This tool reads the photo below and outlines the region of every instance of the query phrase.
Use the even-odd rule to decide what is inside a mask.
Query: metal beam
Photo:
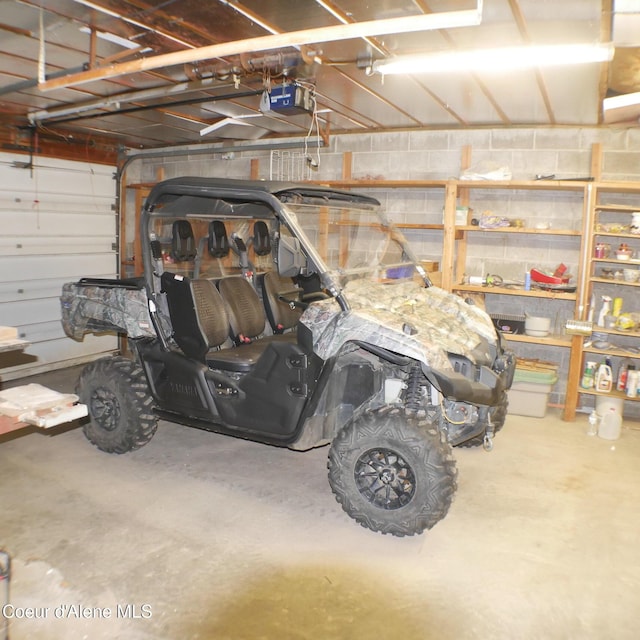
[[[281,48],[397,33],[406,33],[437,29],[478,25],[481,21],[481,0],[478,0],[478,8],[474,10],[451,11],[434,14],[405,16],[398,18],[368,21],[351,24],[315,28],[212,45],[144,58],[128,62],[87,71],[58,79],[48,80],[39,84],[39,90],[46,91],[74,86],[94,81],[118,77],[126,74],[147,71],[173,65],[189,63],[208,59]]]

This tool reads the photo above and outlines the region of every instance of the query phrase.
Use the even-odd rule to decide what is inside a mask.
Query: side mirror
[[[277,260],[278,272],[280,276],[293,278],[299,275],[306,267],[306,258],[302,250],[301,245],[298,239],[290,236],[280,236],[278,243],[277,254]]]

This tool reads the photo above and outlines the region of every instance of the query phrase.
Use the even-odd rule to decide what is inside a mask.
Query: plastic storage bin
[[[509,405],[508,412],[510,414],[543,418],[546,414],[549,395],[553,386],[557,381],[557,367],[551,363],[544,363],[547,366],[540,366],[542,363],[537,363],[537,368],[530,368],[517,366],[512,387],[508,392]]]
[[[514,382],[508,393],[509,404],[508,409],[508,414],[541,418],[546,416],[549,395],[553,385],[549,384],[533,382]]]

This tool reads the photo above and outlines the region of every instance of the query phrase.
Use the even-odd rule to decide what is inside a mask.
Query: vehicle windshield
[[[352,279],[363,278],[389,282],[413,277],[416,272],[416,259],[402,233],[391,225],[378,206],[342,203],[338,206],[322,206],[315,204],[297,204],[287,203],[287,209],[294,212],[297,224],[331,276],[343,286]]]

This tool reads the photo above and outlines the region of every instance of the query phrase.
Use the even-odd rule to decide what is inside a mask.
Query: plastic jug
[[[598,437],[608,440],[617,440],[620,436],[622,424],[622,416],[612,408],[606,412],[601,421],[598,430]]]
[[[596,375],[595,383],[595,387],[596,391],[606,392],[610,392],[612,390],[613,382],[613,377],[610,365],[603,363],[599,365]]]

